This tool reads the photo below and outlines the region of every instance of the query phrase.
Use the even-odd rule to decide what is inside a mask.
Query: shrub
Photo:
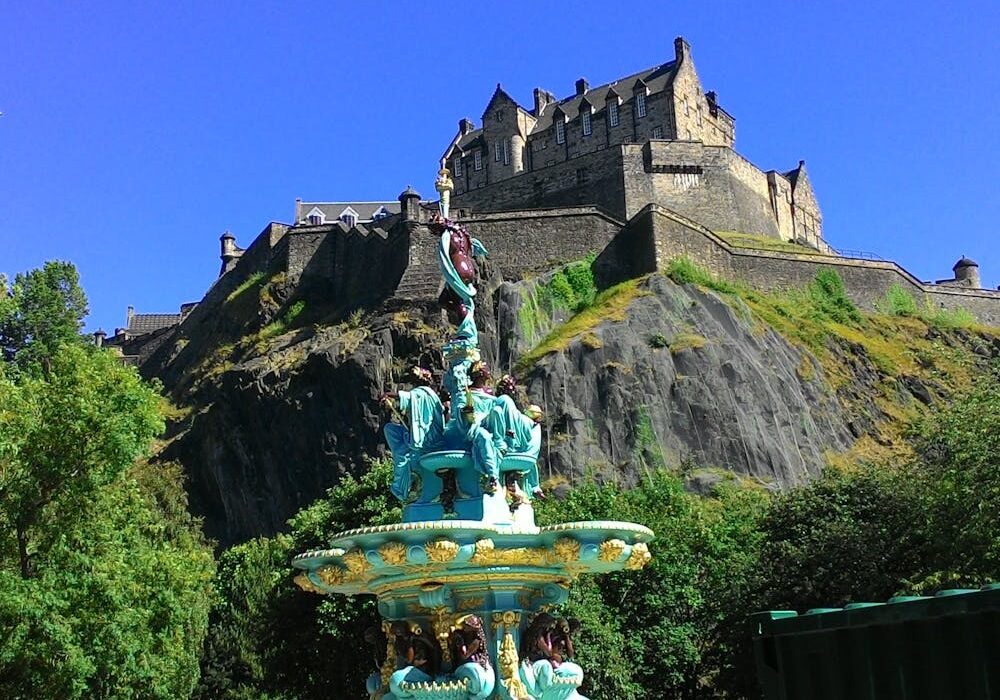
[[[819,271],[807,291],[809,299],[820,314],[833,321],[847,325],[854,325],[861,324],[863,320],[861,314],[855,305],[847,296],[843,281],[839,274],[834,270],[826,268]]]
[[[913,296],[898,283],[894,283],[887,292],[885,298],[878,306],[880,311],[893,316],[914,317],[918,315],[918,306]]]

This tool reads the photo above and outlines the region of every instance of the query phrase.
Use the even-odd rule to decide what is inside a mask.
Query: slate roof
[[[650,94],[659,93],[672,84],[677,61],[671,61],[588,90],[584,95],[574,95],[557,102],[546,105],[531,133],[549,128],[552,123],[552,116],[558,106],[570,121],[578,116],[580,106],[584,99],[598,110],[603,108],[610,89],[614,88],[614,93],[626,101],[632,97],[634,85],[638,79],[645,83]]]
[[[146,334],[160,329],[169,327],[180,323],[182,315],[179,313],[175,314],[134,314],[131,318],[126,332],[133,336]]]
[[[641,81],[646,85],[650,94],[659,93],[672,84],[677,61],[671,61],[590,89],[583,95],[576,94],[558,101],[547,104],[528,135],[540,132],[551,127],[556,110],[560,108],[570,122],[578,116],[580,107],[584,100],[597,110],[603,109],[610,93],[618,96],[625,100],[631,99],[636,82]],[[460,137],[454,147],[464,152],[482,137],[482,128],[478,128]]]
[[[391,214],[398,214],[402,211],[400,201],[336,202],[305,202],[297,200],[296,203],[295,222],[303,220],[314,207],[319,208],[324,214],[327,222],[331,223],[338,218],[343,211],[349,207],[358,213],[358,222],[368,222],[373,220],[373,216],[382,206]]]

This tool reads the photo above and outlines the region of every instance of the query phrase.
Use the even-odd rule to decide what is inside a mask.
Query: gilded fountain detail
[[[447,216],[452,181],[443,163],[435,186],[441,195],[440,212],[429,226],[438,237],[438,261],[445,284],[439,300],[456,331],[443,348],[445,372],[438,390],[428,369],[414,368],[407,388],[385,395],[384,406],[394,419],[383,430],[393,458],[392,493],[404,503],[402,523],[344,531],[333,537],[328,549],[305,552],[292,559],[298,585],[307,592],[376,595],[383,625],[364,632],[364,639],[385,651],[385,663],[368,679],[368,694],[372,699],[483,700],[586,700],[578,692],[584,672],[574,661],[573,636],[579,627],[575,620],[559,618],[550,611],[566,600],[572,581],[580,574],[643,568],[650,558],[648,544],[654,533],[639,524],[611,521],[586,521],[536,527],[532,502],[543,495],[536,466],[541,446],[542,409],[535,405],[520,407],[515,382],[507,375],[494,385],[481,356],[474,317],[477,275],[475,258],[488,254],[482,244]]]

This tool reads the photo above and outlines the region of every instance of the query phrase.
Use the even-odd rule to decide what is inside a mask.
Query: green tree
[[[22,367],[27,367],[52,355],[60,345],[77,339],[83,326],[83,320],[88,312],[86,296],[80,286],[77,270],[70,262],[49,261],[40,269],[17,274],[12,283],[0,274],[0,353],[5,360],[15,362]]]
[[[18,276],[0,302],[4,360],[0,362],[0,631],[0,696],[11,698],[173,698],[189,696],[198,676],[198,658],[207,623],[214,560],[197,524],[188,514],[180,470],[173,466],[142,463],[163,427],[157,391],[111,353],[87,345],[79,334],[79,318],[87,306],[72,266],[51,262],[43,270]]]
[[[366,663],[373,653],[361,640],[361,631],[380,622],[373,597],[319,596],[301,591],[293,582],[294,572],[289,565],[290,558],[301,551],[323,547],[339,531],[371,524],[386,524],[400,521],[401,510],[389,494],[391,467],[387,460],[374,461],[360,478],[346,477],[323,498],[302,510],[289,522],[290,534],[258,539],[232,547],[221,555],[216,583],[218,594],[202,661],[202,680],[196,693],[196,698],[260,699],[355,697],[374,668],[374,661]]]

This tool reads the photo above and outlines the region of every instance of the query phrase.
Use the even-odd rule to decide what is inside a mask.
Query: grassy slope
[[[945,314],[929,309],[922,312],[913,304],[887,298],[885,313],[867,313],[856,310],[837,288],[839,278],[828,280],[826,286],[815,283],[808,289],[781,294],[766,294],[713,277],[684,259],[674,261],[665,273],[677,283],[688,283],[717,293],[742,315],[750,319],[759,334],[773,330],[815,357],[830,387],[850,412],[874,420],[878,430],[859,439],[849,454],[829,456],[830,461],[843,464],[901,454],[907,449],[903,436],[912,420],[928,409],[901,389],[901,382],[925,387],[934,401],[948,401],[974,387],[976,379],[1000,347],[1000,329],[980,326],[965,313]],[[565,349],[576,340],[583,342],[601,322],[622,320],[634,298],[645,294],[643,277],[606,289],[564,323],[556,327],[518,362],[518,372],[528,371],[542,356]],[[866,368],[876,377],[875,384],[858,397],[856,389],[860,368]],[[815,373],[815,367],[805,360],[799,371],[806,380]],[[872,402],[880,415],[870,415]]]

